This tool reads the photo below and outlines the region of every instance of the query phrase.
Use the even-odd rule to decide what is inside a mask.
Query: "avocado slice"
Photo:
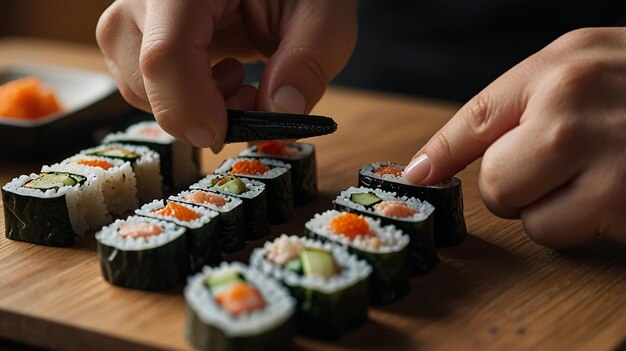
[[[382,199],[376,195],[372,193],[355,193],[350,196],[350,200],[355,203],[362,205],[366,207],[370,207],[382,201]]]
[[[79,183],[83,183],[86,178],[82,176],[68,173],[60,172],[51,172],[49,173],[42,173],[36,178],[24,184],[24,187],[29,188],[44,190],[53,189],[58,189],[65,186],[73,186]]]
[[[213,294],[218,294],[219,291],[228,286],[234,283],[239,282],[246,282],[245,278],[238,270],[234,269],[227,269],[213,274],[207,278],[205,282]]]
[[[295,257],[297,258],[292,259],[284,264],[283,268],[293,271],[299,274],[303,274],[303,266],[302,261],[300,257]]]
[[[339,272],[339,268],[335,261],[331,252],[316,249],[306,248],[301,250],[300,255],[302,263],[304,275],[316,275],[328,279]]]
[[[238,178],[234,177],[230,178],[224,178],[218,181],[213,187],[225,193],[235,195],[239,195],[247,191],[247,187],[246,187],[245,183]]]

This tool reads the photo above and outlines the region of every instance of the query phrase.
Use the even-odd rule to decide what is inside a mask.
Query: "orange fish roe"
[[[39,79],[35,77],[27,77],[12,81],[0,86],[0,116],[24,119],[34,119],[52,114],[61,111],[61,107],[54,94],[54,92],[44,87]]]
[[[199,214],[186,206],[175,202],[168,202],[166,206],[160,209],[152,212],[156,215],[166,216],[178,219],[182,221],[192,221],[199,218],[200,216]]]
[[[378,167],[373,172],[381,176],[385,175],[402,176],[403,168],[398,166],[398,165],[393,164],[390,164],[386,165],[382,165]]]
[[[362,216],[351,213],[344,213],[333,218],[330,224],[332,231],[336,234],[340,234],[345,236],[351,239],[355,239],[358,236],[369,236],[369,226],[365,219]]]
[[[232,174],[258,175],[263,174],[271,169],[257,160],[240,160],[233,165],[230,172]]]
[[[157,225],[152,223],[137,223],[133,224],[122,225],[119,229],[119,236],[123,238],[131,237],[134,238],[143,238],[160,234],[162,232],[161,228]]]
[[[417,213],[417,210],[405,204],[404,202],[395,200],[385,200],[373,206],[375,213],[389,217],[404,218],[409,217]]]
[[[265,302],[262,296],[257,289],[248,283],[238,282],[232,284],[226,288],[224,290],[220,295],[216,296],[216,302],[232,315],[237,316],[241,314],[248,313],[265,307]]]
[[[280,141],[269,141],[258,144],[257,148],[257,152],[272,155],[287,155],[287,148],[285,143]]]
[[[212,204],[218,206],[223,206],[228,202],[225,198],[218,195],[202,191],[197,191],[185,197],[185,199],[194,203],[199,204]]]
[[[106,170],[110,169],[112,166],[109,162],[102,160],[95,160],[81,159],[75,162],[78,164],[93,167],[98,167],[103,169]]]

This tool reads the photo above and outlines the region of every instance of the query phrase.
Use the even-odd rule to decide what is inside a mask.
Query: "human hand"
[[[135,107],[153,112],[158,123],[166,131],[179,139],[201,147],[211,147],[215,152],[221,149],[226,131],[226,108],[250,109],[295,113],[308,113],[322,96],[328,83],[345,65],[354,47],[356,39],[356,0],[277,1],[227,0],[180,1],[176,0],[117,0],[105,11],[98,22],[96,36],[108,66],[124,98]],[[243,84],[244,72],[241,61],[268,58],[258,89]]]
[[[577,30],[566,34],[502,75],[466,104],[415,156],[405,170],[405,178],[413,183],[432,184],[448,178],[482,155],[479,186],[484,202],[493,213],[504,218],[520,218],[529,237],[541,245],[559,248],[578,245],[601,233],[626,245],[626,28],[598,28]]]

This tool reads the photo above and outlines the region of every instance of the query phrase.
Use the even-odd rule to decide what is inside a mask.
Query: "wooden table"
[[[527,238],[519,221],[500,220],[489,213],[480,200],[476,182],[479,166],[478,161],[459,174],[464,186],[465,215],[471,236],[458,246],[440,250],[441,264],[427,275],[411,279],[411,293],[395,303],[370,309],[370,323],[334,343],[298,338],[295,345],[306,350],[397,349],[462,350],[546,349],[612,350],[623,342],[626,335],[626,248],[605,240],[599,240],[575,250],[558,252],[538,246]],[[4,225],[0,223],[0,336],[44,347],[75,350],[94,349],[191,349],[183,335],[184,302],[180,289],[163,293],[150,293],[119,288],[109,285],[101,277],[93,238],[83,239],[73,248],[51,248],[7,240],[4,235]],[[406,161],[457,109],[458,105],[421,99],[331,88],[313,112],[334,117],[340,126],[334,135],[309,140],[317,146],[321,196],[314,204],[296,210],[294,217],[288,224],[273,227],[272,234],[302,232],[303,223],[316,212],[330,208],[330,201],[343,189],[356,183],[359,166],[377,160]],[[22,59],[104,70],[104,65],[97,49],[20,39],[0,39],[0,65]],[[0,160],[0,181],[3,185],[14,176],[38,170],[42,164],[55,159],[21,163]],[[225,158],[235,155],[244,145],[228,145],[220,155],[203,153],[203,170],[211,171]]]

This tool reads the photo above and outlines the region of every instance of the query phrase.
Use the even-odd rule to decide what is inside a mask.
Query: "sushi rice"
[[[350,200],[352,194],[370,193],[374,194],[383,200],[400,201],[417,211],[416,213],[410,216],[402,218],[396,217],[388,217],[400,221],[409,221],[407,222],[423,221],[433,214],[435,209],[431,204],[425,201],[421,201],[415,198],[403,196],[398,197],[395,192],[388,192],[381,189],[361,187],[350,187],[339,195],[334,201],[337,204],[343,206],[348,207],[377,216],[384,216],[377,213],[371,208],[368,208],[361,204],[356,203]]]

